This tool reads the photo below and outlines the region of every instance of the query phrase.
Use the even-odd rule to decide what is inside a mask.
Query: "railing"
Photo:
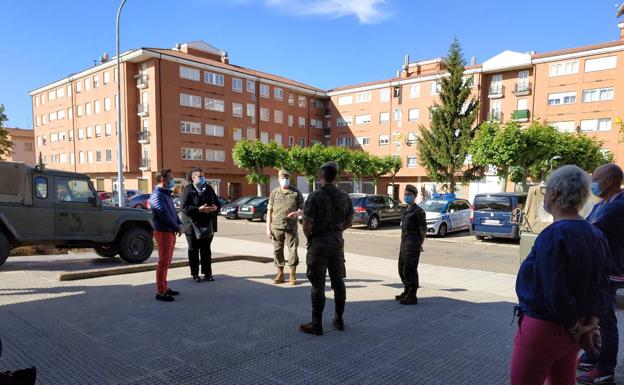
[[[148,87],[148,76],[146,75],[137,75],[136,84],[137,88],[142,89],[144,89]]]
[[[528,95],[531,93],[531,83],[525,82],[523,83],[516,83],[514,89],[513,93],[517,96],[521,96]]]
[[[530,111],[528,109],[525,109],[521,110],[514,110],[512,114],[511,119],[515,121],[525,122],[529,120],[530,115]]]
[[[495,121],[502,122],[503,120],[503,113],[500,111],[494,110],[489,112],[488,119],[490,121]]]
[[[142,131],[138,133],[138,142],[146,144],[149,143],[150,132],[148,131]]]
[[[145,117],[149,115],[148,103],[139,103],[137,106],[137,114],[142,117]]]
[[[488,97],[492,98],[496,98],[501,97],[504,95],[505,89],[504,85],[501,85],[497,84],[495,85],[491,85],[489,89],[488,96]]]
[[[331,129],[329,128],[325,128],[324,131],[324,136],[327,138],[331,136]]]
[[[147,158],[141,158],[139,164],[139,169],[150,169],[150,160]]]

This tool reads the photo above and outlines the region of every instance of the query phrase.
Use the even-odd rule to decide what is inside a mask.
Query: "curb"
[[[58,277],[58,281],[70,281],[94,278],[143,272],[156,270],[158,263],[148,263],[150,264],[129,265],[129,266],[110,268],[78,271],[65,273],[60,273]],[[211,258],[213,263],[224,262],[228,262],[242,260],[261,263],[268,263],[273,262],[273,258],[256,256],[224,256]],[[185,267],[189,265],[189,261],[175,261],[170,264],[170,268]]]

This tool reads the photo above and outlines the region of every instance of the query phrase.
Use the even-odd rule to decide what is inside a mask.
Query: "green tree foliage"
[[[250,184],[257,184],[257,190],[258,196],[263,196],[263,187],[267,182],[267,178],[262,171],[266,168],[272,168],[278,165],[282,148],[273,141],[267,145],[255,140],[242,140],[237,142],[232,151],[232,155],[235,165],[248,171],[246,178]]]
[[[8,131],[4,128],[4,124],[8,119],[4,112],[5,110],[4,105],[0,104],[0,160],[2,160],[9,157],[12,153],[13,144],[8,135]]]
[[[574,164],[590,173],[599,166],[606,163],[612,162],[613,158],[612,154],[604,154],[601,150],[601,142],[584,134],[561,133],[558,138],[555,144],[554,153],[558,158],[554,160],[553,165],[554,168],[567,164]]]
[[[318,144],[316,144],[310,147],[302,148],[298,146],[293,147],[289,152],[290,161],[293,165],[293,169],[302,174],[306,179],[311,187],[314,191],[315,181],[317,176],[322,165],[326,160],[326,155],[325,146]]]
[[[361,192],[360,188],[363,177],[373,175],[375,171],[375,159],[379,159],[364,151],[351,151],[349,155],[350,158],[344,170],[347,173],[353,176],[354,180],[354,185],[358,187],[354,192]]]
[[[433,180],[446,182],[449,186],[450,191],[454,192],[458,177],[462,179],[471,178],[471,170],[464,167],[469,147],[475,131],[474,125],[478,111],[478,102],[471,97],[471,91],[472,79],[464,81],[464,69],[465,63],[459,42],[456,38],[451,45],[446,60],[446,66],[449,76],[442,78],[440,82],[440,103],[435,103],[429,109],[432,117],[430,127],[420,126],[420,136],[417,146],[419,161]]]

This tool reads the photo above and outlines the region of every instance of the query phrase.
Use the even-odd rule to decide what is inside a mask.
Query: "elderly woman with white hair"
[[[516,308],[520,316],[514,342],[511,369],[511,385],[543,385],[546,379],[550,385],[567,385],[576,383],[576,360],[580,347],[595,353],[600,345],[600,335],[597,324],[606,299],[608,285],[607,258],[608,244],[602,233],[578,214],[589,196],[591,179],[588,174],[576,166],[568,165],[555,170],[548,179],[544,189],[544,209],[553,216],[553,223],[539,234],[529,255],[523,262],[517,275],[516,288],[519,304]]]

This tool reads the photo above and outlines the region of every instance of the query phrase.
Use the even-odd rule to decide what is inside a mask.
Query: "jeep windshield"
[[[449,202],[445,200],[426,200],[422,202],[419,205],[424,211],[429,212],[436,212],[440,213],[444,212]]]

